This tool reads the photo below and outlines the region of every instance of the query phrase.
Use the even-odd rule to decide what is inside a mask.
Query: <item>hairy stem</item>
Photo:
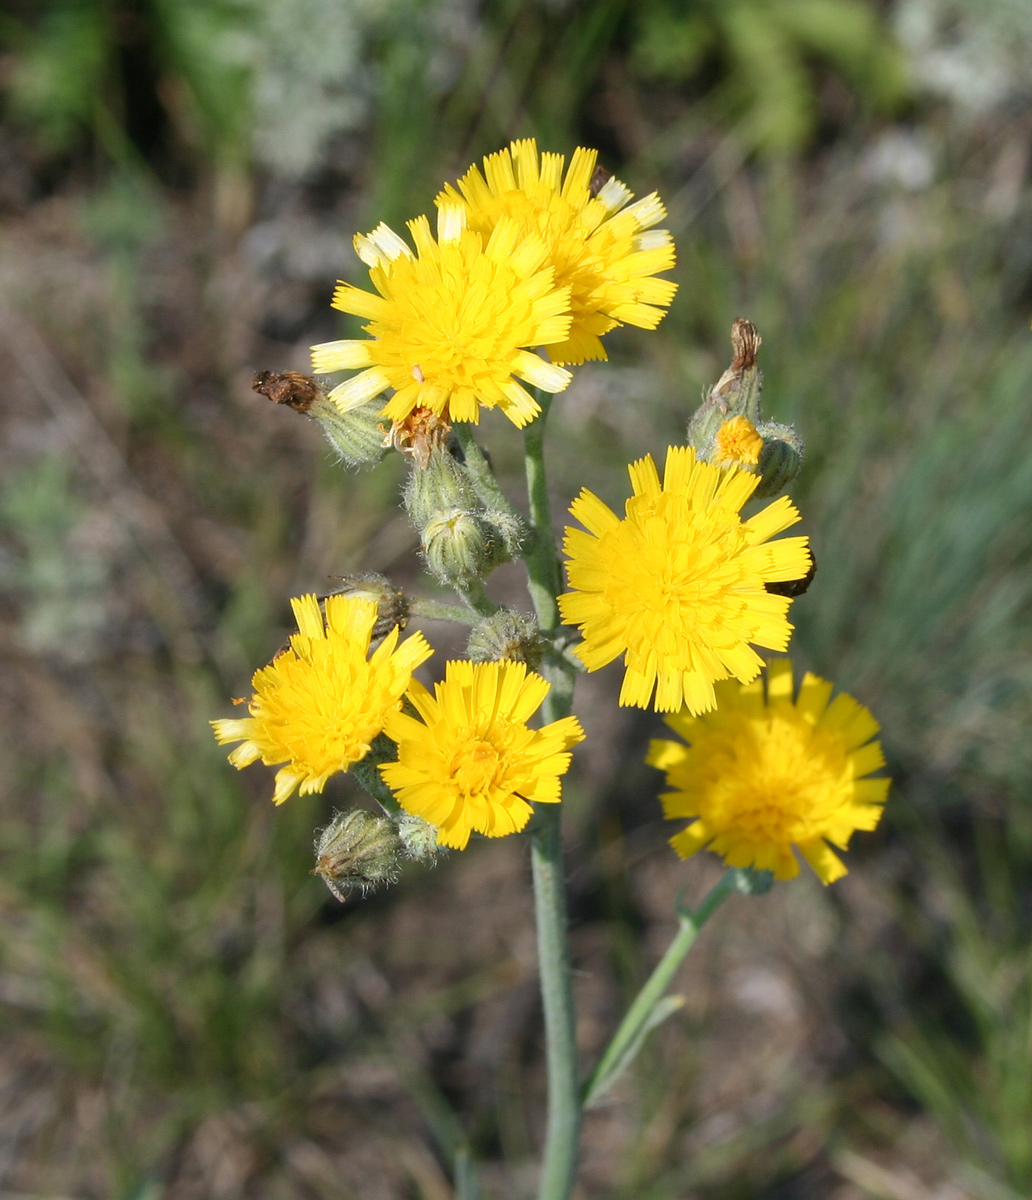
[[[476,491],[480,499],[488,508],[508,513],[522,521],[521,516],[502,491],[493,470],[475,436],[475,426],[467,422],[457,422],[453,431],[462,451]]]
[[[531,840],[531,851],[541,992],[545,1019],[548,1089],[548,1108],[546,1138],[539,1189],[539,1200],[567,1200],[572,1190],[577,1170],[581,1113],[568,937],[559,806],[549,806]]]
[[[525,558],[528,574],[528,586],[540,627],[546,632],[558,628],[560,621],[557,597],[561,589],[561,571],[553,531],[543,451],[544,432],[551,396],[539,395],[542,412],[524,431],[525,466],[530,514],[533,536]]]
[[[561,836],[561,806],[549,804],[538,809],[531,839],[531,853],[541,989],[545,1022],[548,1090],[546,1138],[538,1200],[568,1200],[576,1178],[581,1112]],[[540,626],[545,632],[557,628],[560,622],[557,598],[562,582],[552,526],[543,454],[544,427],[548,409],[548,398],[542,398],[542,413],[524,432],[526,472],[533,536],[526,560],[529,589]],[[571,712],[575,674],[570,663],[553,658],[543,669],[552,686],[544,707],[545,720],[554,721]]]
[[[467,625],[475,624],[476,616],[468,607],[455,605],[430,599],[416,597],[411,599],[409,606],[409,612],[412,617],[441,621],[449,621]]]
[[[394,816],[401,812],[400,805],[393,793],[384,782],[377,768],[377,762],[386,760],[371,752],[361,761],[351,765],[350,772],[363,789],[377,802],[387,815]]]
[[[474,614],[484,617],[493,615],[501,607],[495,603],[487,596],[482,582],[478,582],[466,588],[456,588]]]

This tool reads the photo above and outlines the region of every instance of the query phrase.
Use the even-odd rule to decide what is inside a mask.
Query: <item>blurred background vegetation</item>
[[[0,455],[0,1008],[0,1193],[5,1197],[446,1199],[450,1151],[466,1137],[484,1162],[488,1197],[529,1196],[542,1121],[543,1080],[526,868],[519,839],[480,844],[374,898],[338,904],[310,874],[312,830],[354,797],[344,783],[273,813],[263,771],[232,772],[207,727],[283,640],[290,597],[346,570],[379,569],[416,584],[415,540],[396,507],[400,464],[348,475],[332,465],[314,427],[249,391],[254,369],[307,369],[307,345],[337,335],[328,300],[337,277],[360,279],[351,233],[429,210],[440,183],[517,134],[562,151],[587,143],[639,193],[661,190],[678,244],[680,294],[659,332],[611,335],[611,363],[586,366],[554,409],[553,480],[558,512],[584,482],[618,503],[627,459],[679,439],[699,394],[726,366],[731,320],[748,315],[761,329],[769,415],[798,423],[809,452],[796,492],[821,570],[796,607],[795,657],[854,691],[881,718],[897,784],[883,830],[858,839],[847,879],[828,892],[806,879],[722,913],[680,981],[687,1001],[587,1128],[582,1195],[643,1200],[1019,1200],[1032,1194],[1032,428],[1032,10],[1024,0],[9,0],[0,16],[0,353],[5,384]],[[656,719],[615,709],[614,674],[584,680],[581,708],[590,735],[568,790],[569,865],[584,1049],[593,1054],[670,934],[673,895],[706,887],[714,864],[672,862],[643,751]],[[511,492],[517,493],[515,438],[496,420],[484,432]],[[492,587],[518,601],[518,572],[507,567]]]

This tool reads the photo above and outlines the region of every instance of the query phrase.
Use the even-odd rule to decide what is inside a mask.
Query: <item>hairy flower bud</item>
[[[316,865],[312,872],[321,876],[333,894],[343,902],[352,889],[359,888],[364,894],[385,883],[393,883],[397,880],[399,859],[402,851],[402,841],[393,820],[361,809],[335,814],[333,821],[319,835],[316,842]]]
[[[424,466],[415,459],[404,493],[405,506],[413,523],[419,531],[424,554],[430,570],[441,582],[464,589],[487,575],[496,567],[519,555],[526,537],[526,527],[516,514],[487,508],[476,487],[474,476],[464,462],[445,446],[436,446],[428,452]]]
[[[465,589],[484,576],[492,565],[492,531],[478,512],[454,508],[442,512],[426,524],[421,535],[426,562],[431,572],[443,583]]]
[[[772,498],[781,493],[794,479],[802,466],[803,456],[803,443],[792,426],[769,422],[757,426],[757,432],[763,439],[763,446],[760,452],[757,468],[761,478],[754,494],[755,498]]]
[[[797,475],[802,463],[803,444],[792,426],[761,420],[762,375],[757,366],[757,356],[762,340],[754,325],[742,318],[734,322],[731,335],[734,354],[731,365],[705,397],[688,426],[687,441],[695,450],[699,460],[724,468],[733,466],[760,476],[753,498],[766,499],[778,496]]]
[[[320,398],[314,402],[306,415],[318,422],[325,436],[341,461],[353,466],[377,464],[386,454],[385,435],[387,426],[380,413],[383,403],[375,401],[343,413],[328,399]]]
[[[542,660],[545,643],[535,621],[527,615],[507,609],[503,609],[478,622],[471,631],[467,648],[467,657],[474,662],[505,660],[524,662],[531,670],[536,670]]]
[[[409,858],[424,862],[434,862],[440,850],[438,842],[437,828],[422,818],[402,811],[396,819],[396,826],[404,851]]]
[[[527,535],[527,527],[517,514],[498,510],[488,510],[483,515],[483,520],[491,531],[490,554],[490,566],[494,567],[518,558],[523,548]]]
[[[294,372],[276,372],[265,370],[256,373],[252,381],[253,390],[318,422],[340,460],[354,466],[375,464],[381,460],[386,450],[385,436],[386,424],[379,414],[383,404],[375,400],[343,414],[327,397],[324,388],[314,377]]]
[[[404,630],[409,618],[410,604],[404,592],[396,587],[384,575],[374,572],[361,572],[340,576],[341,586],[330,594],[347,594],[357,598],[373,600],[378,605],[378,616],[371,635],[373,641],[382,638],[396,626]]]
[[[420,466],[415,461],[404,490],[404,504],[415,527],[423,533],[429,523],[440,518],[444,513],[459,510],[472,513],[481,507],[467,468],[444,447],[436,447],[429,452],[425,466]]]

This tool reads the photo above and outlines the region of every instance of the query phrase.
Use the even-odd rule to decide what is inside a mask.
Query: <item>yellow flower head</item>
[[[673,298],[677,285],[654,276],[675,266],[675,252],[670,232],[651,228],[667,216],[657,193],[628,205],[632,192],[612,176],[596,186],[596,151],[578,148],[563,179],[564,156],[552,153],[539,154],[535,141],[528,138],[484,159],[484,174],[474,164],[458,182],[458,190],[448,184],[435,202],[440,206],[463,205],[470,228],[489,236],[502,220],[515,220],[523,231],[536,233],[545,241],[559,287],[570,287],[573,322],[567,338],[548,347],[553,362],[576,364],[607,357],[599,337],[623,322],[649,329],[655,329]]]
[[[695,718],[684,711],[666,720],[690,744],[661,740],[652,741],[646,761],[665,772],[672,791],[661,796],[667,818],[696,818],[670,842],[683,859],[705,847],[723,855],[728,866],[771,870],[779,880],[795,877],[800,869],[791,848],[796,845],[825,885],[846,874],[846,868],[827,842],[845,850],[854,830],[871,830],[878,824],[889,787],[888,778],[862,778],[885,765],[880,743],[871,740],[880,728],[869,711],[843,692],[829,705],[833,685],[809,673],[803,679],[797,700],[793,700],[793,669],[789,659],[776,659],[768,665],[766,698],[761,678],[745,686],[730,680],[717,684],[717,710]]]
[[[717,431],[715,452],[713,459],[715,465],[723,467],[738,465],[756,466],[759,462],[761,452],[763,448],[763,439],[747,417],[739,415],[723,423]]]
[[[473,830],[491,838],[523,830],[532,812],[530,802],[553,803],[561,799],[560,777],[569,768],[571,747],[585,737],[576,717],[567,717],[533,731],[525,724],[542,703],[551,685],[520,662],[506,661],[485,662],[453,661],[447,664],[445,682],[436,684],[434,696],[414,680],[407,693],[422,721],[400,712],[390,713],[384,730],[398,745],[398,761],[379,765],[385,782],[394,790],[402,807],[437,827],[440,844],[463,850]]]
[[[228,757],[239,770],[260,758],[267,765],[287,764],[277,771],[274,802],[281,805],[300,784],[300,793],[321,792],[331,776],[365,757],[374,738],[382,731],[387,715],[399,707],[413,670],[433,653],[419,632],[398,645],[399,631],[396,626],[367,659],[371,634],[378,614],[377,603],[344,595],[328,597],[325,603],[325,625],[316,596],[310,594],[291,600],[299,632],[291,637],[289,648],[253,675],[254,693],[248,704],[249,718],[212,721],[218,743],[242,742]]]
[[[499,407],[518,428],[530,422],[540,407],[517,379],[550,393],[560,392],[570,383],[570,373],[532,353],[527,348],[564,342],[570,329],[569,288],[557,285],[545,242],[538,236],[524,233],[514,221],[500,221],[487,238],[467,229],[463,209],[445,205],[438,213],[438,237],[435,241],[425,216],[408,223],[417,253],[383,223],[369,235],[356,237],[355,244],[378,295],[340,282],[331,303],[339,310],[367,318],[370,340],[344,340],[313,346],[312,363],[316,373],[365,368],[329,393],[343,412],[353,409],[393,387],[394,393],[382,415],[399,423],[417,408],[428,409],[451,421],[478,422],[480,406]]]
[[[786,617],[791,599],[767,592],[765,583],[802,578],[811,565],[805,536],[767,541],[801,519],[789,499],[781,497],[743,523],[738,512],[757,486],[758,476],[697,462],[691,447],[670,447],[662,485],[651,455],[629,466],[634,495],[627,502],[622,520],[586,488],[569,509],[589,532],[567,527],[565,545],[570,591],[558,599],[564,621],[581,627],[584,640],[575,650],[588,670],[598,670],[624,653],[626,669],[619,703],[648,708],[655,687],[655,710],[674,712],[685,704],[695,714],[715,706],[714,681],[733,676],[745,683],[756,677],[763,663],[749,643],[784,651],[792,628]]]

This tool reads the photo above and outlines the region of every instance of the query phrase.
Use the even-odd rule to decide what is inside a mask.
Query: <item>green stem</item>
[[[463,1147],[455,1154],[454,1161],[455,1195],[457,1200],[480,1200],[480,1189],[474,1161],[468,1147]]]
[[[529,505],[533,535],[526,557],[529,590],[540,626],[546,632],[558,628],[560,621],[557,597],[561,590],[561,570],[553,531],[543,451],[544,429],[552,397],[545,395],[538,396],[542,411],[539,416],[524,429],[525,463]]]
[[[478,582],[468,588],[463,589],[456,586],[457,590],[469,606],[473,613],[483,617],[490,616],[497,612],[500,606],[494,602],[487,596],[482,582]]]
[[[397,757],[397,746],[381,732],[373,741],[364,759],[350,765],[350,773],[364,790],[377,802],[387,815],[396,816],[401,810],[399,802],[384,781],[378,769],[379,764],[392,761]]]
[[[586,669],[580,659],[575,656],[571,648],[564,644],[555,645],[546,641],[544,655],[546,660],[549,664],[561,666],[568,669],[576,675],[585,673]]]
[[[411,617],[440,621],[449,621],[467,625],[475,624],[476,615],[468,608],[424,598],[414,598],[410,601],[409,610]]]
[[[453,429],[456,438],[461,448],[477,494],[488,508],[505,512],[522,521],[522,517],[510,502],[500,487],[493,470],[477,441],[475,435],[475,426],[468,422],[457,422]]]
[[[576,1179],[581,1113],[561,835],[561,806],[551,804],[539,807],[530,840],[541,989],[545,1023],[548,1089],[548,1113],[538,1200],[568,1200]],[[549,632],[560,625],[557,597],[561,586],[561,574],[553,535],[543,455],[544,426],[548,408],[547,400],[542,398],[542,413],[524,432],[526,469],[533,536],[526,559],[528,586],[541,629]],[[542,713],[547,721],[557,720],[571,712],[575,674],[570,664],[554,657],[543,669],[552,686]]]
[[[394,795],[384,782],[377,768],[375,761],[369,761],[370,755],[366,759],[351,765],[350,772],[361,786],[380,806],[389,815],[393,816],[401,812],[400,805]]]
[[[641,1036],[642,1030],[667,990],[705,923],[722,902],[738,887],[735,871],[729,869],[694,911],[682,906],[678,908],[679,930],[667,950],[638,994],[610,1042],[585,1088],[584,1103],[586,1108],[602,1093],[634,1044]]]
[[[581,1113],[563,865],[559,805],[548,805],[531,840],[531,853],[541,991],[544,1012],[547,1056],[548,1106],[546,1137],[539,1188],[539,1200],[567,1200],[573,1188],[577,1167]]]

